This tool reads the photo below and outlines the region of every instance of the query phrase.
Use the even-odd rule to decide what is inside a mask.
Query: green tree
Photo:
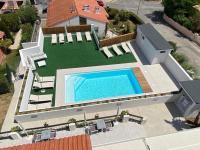
[[[13,42],[13,37],[12,37],[8,28],[4,22],[0,19],[0,30],[5,32],[6,37],[12,40]]]
[[[11,14],[3,14],[1,15],[1,19],[5,24],[11,32],[17,32],[20,28],[20,24],[19,20],[20,22],[18,15],[14,13],[9,13]]]
[[[9,39],[3,39],[5,40],[0,40],[0,48],[2,49],[5,54],[9,54],[10,50],[9,51],[9,47],[12,43],[13,42]]]
[[[17,11],[17,13],[20,19],[23,24],[25,23],[29,23],[34,24],[34,23],[37,18],[37,12],[34,6],[28,4],[23,6]]]
[[[25,24],[21,26],[22,30],[22,42],[29,42],[31,40],[33,28],[31,24],[30,23],[26,23],[28,24]]]
[[[129,12],[125,10],[120,10],[119,15],[121,21],[127,21],[129,18]]]
[[[5,74],[5,70],[1,65],[0,68],[0,94],[2,94],[6,93],[10,91],[10,86],[7,79],[6,80]]]

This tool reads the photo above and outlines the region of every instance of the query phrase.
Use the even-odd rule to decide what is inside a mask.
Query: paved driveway
[[[143,21],[147,23],[151,23],[166,39],[166,40],[176,42],[178,47],[178,52],[182,53],[189,59],[189,63],[191,63],[197,70],[200,76],[200,47],[196,44],[188,39],[184,37],[165,23],[162,19],[160,13],[155,13],[155,11],[163,11],[163,7],[160,2],[155,2],[149,1],[149,2],[141,0],[140,8],[138,14],[143,20]],[[114,7],[120,9],[125,9],[137,13],[137,11],[139,3],[140,0],[114,0],[110,1],[106,3],[111,7]]]

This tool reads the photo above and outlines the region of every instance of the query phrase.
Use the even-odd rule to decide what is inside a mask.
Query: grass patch
[[[12,93],[6,93],[8,94],[4,94],[0,95],[0,130],[3,124],[3,120],[4,121],[8,108],[11,101],[12,95]]]
[[[117,56],[115,53],[113,58],[108,59],[102,52],[98,50],[96,45],[94,41],[90,42],[86,42],[84,37],[82,42],[76,42],[76,39],[74,35],[74,41],[73,43],[69,43],[61,44],[51,45],[51,38],[47,36],[44,40],[44,51],[47,55],[46,66],[44,67],[37,68],[37,72],[38,72],[40,76],[46,76],[55,75],[57,69],[75,68],[80,67],[96,66],[105,65],[117,64],[126,63],[136,62],[136,61],[135,57],[131,54],[124,54],[121,56]]]
[[[13,72],[16,72],[16,70],[20,62],[20,59],[19,50],[12,50],[10,54],[6,55],[6,57],[3,62],[3,65],[8,64],[8,65]]]

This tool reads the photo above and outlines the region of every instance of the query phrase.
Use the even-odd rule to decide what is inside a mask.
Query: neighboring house
[[[148,23],[148,24],[139,25],[137,29],[137,34],[136,41],[137,45],[138,45],[149,62],[151,64],[163,63],[164,62],[166,57],[168,57],[168,54],[173,50],[171,46],[160,34],[152,25]]]
[[[46,22],[47,27],[56,27],[65,26],[78,25],[89,24],[93,24],[96,32],[97,32],[100,37],[105,36],[107,23],[108,23],[108,18],[107,20],[108,15],[104,8],[98,5],[98,3],[94,0],[54,0],[49,3],[48,7],[47,16],[47,24]]]
[[[2,7],[1,8],[1,13],[8,13],[13,12],[19,9],[19,5],[20,7],[23,3],[23,0],[20,1],[16,0],[9,0],[5,1],[1,1],[4,2]]]
[[[176,103],[178,107],[184,116],[187,116],[196,117],[200,110],[200,90],[199,92],[200,86],[200,80],[193,80],[189,81],[186,81],[180,82],[180,84],[182,88],[182,92],[181,96],[177,102]]]

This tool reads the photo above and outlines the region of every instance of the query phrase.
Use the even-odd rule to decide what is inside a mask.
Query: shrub
[[[120,115],[121,119],[124,115],[128,115],[129,114],[128,110],[123,110]]]
[[[1,65],[0,67],[0,94],[4,94],[10,91],[10,86],[8,81],[6,77],[5,76],[5,70]]]
[[[70,118],[72,119],[69,119],[67,123],[69,124],[70,123],[76,123],[77,122],[75,118]]]
[[[120,10],[119,15],[120,20],[123,21],[127,21],[129,18],[129,12],[125,10]]]
[[[3,51],[4,54],[9,54],[10,52],[9,46],[13,43],[12,42],[10,39],[3,39],[5,40],[0,40],[0,47]]]
[[[11,128],[11,131],[14,132],[19,132],[23,130],[18,126],[15,126]]]
[[[22,30],[22,42],[27,42],[31,41],[31,40],[33,29],[32,25],[29,23],[25,24],[24,24],[21,26]]]
[[[114,19],[114,18],[119,12],[119,10],[114,8],[107,8],[107,12],[109,16],[109,19]]]

